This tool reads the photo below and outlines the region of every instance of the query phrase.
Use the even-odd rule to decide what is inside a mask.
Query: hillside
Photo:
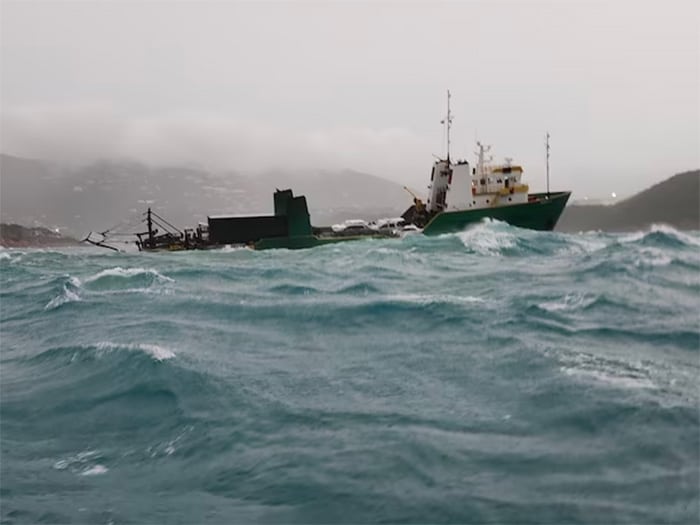
[[[557,231],[572,232],[593,230],[614,231],[625,231],[643,229],[654,223],[665,223],[679,229],[700,229],[700,169],[678,174],[617,204],[606,206],[571,205],[566,208],[557,226]]]
[[[254,176],[234,172],[212,173],[200,168],[175,166],[153,167],[130,161],[104,161],[81,167],[73,167],[0,154],[0,220],[5,223],[38,224],[60,228],[76,236],[83,236],[91,230],[99,231],[123,222],[130,223],[139,220],[148,205],[176,225],[183,227],[194,225],[211,214],[234,213],[239,214],[268,213],[272,212],[272,196],[275,188],[291,188],[298,194],[306,194],[314,223],[321,225],[359,216],[372,218],[400,213],[410,204],[410,197],[399,185],[375,176],[353,171],[270,172]]]
[[[0,223],[0,246],[7,247],[23,247],[58,246],[77,245],[78,241],[72,238],[63,236],[59,233],[42,227],[26,227],[15,224],[8,224]]]
[[[306,194],[314,225],[325,225],[351,218],[374,218],[399,215],[410,205],[411,198],[398,184],[367,174],[348,170],[304,172],[287,171],[267,172],[255,176],[235,172],[213,173],[200,168],[176,166],[154,167],[132,161],[103,161],[80,167],[75,167],[0,154],[0,222],[44,226],[81,238],[90,231],[100,231],[116,225],[138,222],[148,205],[179,227],[191,226],[213,214],[266,214],[272,212],[272,194],[276,188],[291,188],[298,194]],[[676,175],[616,205],[568,205],[557,226],[557,230],[567,232],[594,230],[619,231],[642,229],[653,223],[666,223],[680,229],[700,229],[700,171],[696,170]]]

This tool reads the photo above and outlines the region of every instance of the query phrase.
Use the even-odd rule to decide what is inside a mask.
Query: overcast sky
[[[525,176],[536,190],[544,187],[544,133],[551,131],[553,189],[573,189],[578,196],[628,195],[680,171],[700,167],[700,2],[594,1],[337,2],[67,1],[35,2],[1,0],[1,147],[5,154],[82,162],[105,157],[127,157],[151,163],[192,163],[218,170],[348,168],[365,171],[423,189],[427,183],[433,154],[444,154],[445,89],[453,91],[453,156],[472,156],[475,137],[492,145],[496,159],[510,156],[525,167]]]

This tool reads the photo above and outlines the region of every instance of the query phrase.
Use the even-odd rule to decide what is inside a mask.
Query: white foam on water
[[[570,293],[557,300],[548,301],[538,304],[539,307],[547,311],[553,312],[562,311],[571,311],[585,308],[595,302],[597,298],[594,296],[586,296],[586,294],[574,293]]]
[[[104,474],[108,471],[108,468],[98,463],[92,461],[101,457],[101,453],[96,450],[86,450],[57,461],[53,464],[53,468],[57,470],[69,470],[73,473],[88,476]]]
[[[604,358],[585,353],[564,356],[559,359],[563,362],[560,369],[564,374],[611,385],[617,387],[628,389],[657,389],[656,383],[652,380],[650,370],[640,364],[635,364],[619,360]]]
[[[108,468],[102,465],[98,464],[95,465],[85,470],[80,474],[83,476],[91,476],[104,474],[108,472]]]
[[[219,249],[219,253],[231,253],[243,251],[252,251],[250,247],[245,246],[235,245],[226,245]]]
[[[596,236],[592,236],[587,234],[582,234],[578,235],[567,235],[566,239],[567,245],[562,251],[564,254],[577,253],[583,253],[590,254],[602,250],[608,246],[608,242],[596,234]]]
[[[498,255],[505,249],[514,247],[516,242],[515,237],[511,234],[506,232],[500,231],[493,226],[495,223],[487,221],[475,225],[462,232],[456,234],[464,246],[482,255]]]
[[[136,348],[147,353],[157,361],[161,361],[174,358],[176,354],[167,348],[158,345],[152,344],[137,344]]]
[[[79,293],[81,286],[81,281],[76,277],[70,276],[63,286],[62,292],[57,296],[51,299],[44,308],[44,310],[52,310],[57,308],[66,303],[81,301],[82,299]]]
[[[634,389],[651,389],[655,388],[655,384],[649,378],[639,377],[628,375],[620,375],[614,372],[608,372],[600,370],[591,370],[566,367],[560,368],[566,375],[573,376],[578,376],[613,385],[618,387]]]
[[[678,230],[666,224],[652,224],[649,232],[661,232],[673,237],[679,240],[684,243],[700,247],[700,237],[694,236],[683,231]]]
[[[483,298],[472,296],[460,296],[445,294],[400,294],[387,296],[391,300],[401,302],[424,305],[435,304],[459,304],[482,303],[486,302]]]
[[[54,463],[53,468],[57,470],[65,470],[69,465],[70,464],[68,460],[59,460]]]
[[[109,342],[100,342],[95,345],[98,351],[113,351],[123,349],[131,351],[140,351],[152,357],[156,361],[161,361],[173,358],[175,357],[175,353],[169,349],[155,344],[137,343],[130,343],[124,344]]]
[[[85,279],[85,283],[90,283],[104,277],[118,277],[127,278],[139,275],[152,275],[158,280],[164,282],[174,282],[174,280],[164,275],[153,269],[137,268],[129,268],[115,267],[113,268],[105,269],[92,276]]]
[[[664,253],[662,250],[654,248],[645,248],[640,251],[639,258],[634,261],[634,265],[637,267],[654,266],[667,266],[671,263],[673,259]]]
[[[619,238],[619,242],[624,243],[632,243],[641,240],[646,236],[648,232],[644,231],[639,231],[624,235]]]
[[[650,226],[648,230],[633,232],[622,236],[618,239],[622,243],[627,243],[636,242],[643,239],[647,236],[653,233],[662,233],[674,238],[686,244],[696,246],[700,246],[700,238],[694,236],[682,231],[676,229],[669,225],[661,223],[655,223]]]

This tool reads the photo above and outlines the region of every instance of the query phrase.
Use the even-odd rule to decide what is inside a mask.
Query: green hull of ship
[[[425,227],[423,231],[424,235],[436,235],[460,231],[469,225],[487,218],[505,222],[514,226],[522,228],[545,231],[553,230],[570,196],[570,192],[547,193],[530,194],[529,202],[515,205],[474,210],[455,211],[443,212],[432,218]]]
[[[303,249],[312,248],[325,245],[356,240],[364,240],[372,238],[382,239],[386,239],[386,236],[373,236],[369,235],[359,236],[333,237],[335,238],[320,237],[313,235],[306,235],[302,236],[279,237],[269,238],[264,238],[254,243],[255,250],[274,249]]]

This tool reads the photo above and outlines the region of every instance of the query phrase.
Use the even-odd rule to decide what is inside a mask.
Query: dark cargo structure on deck
[[[263,238],[274,238],[307,235],[312,235],[312,230],[305,196],[294,197],[291,190],[277,190],[274,195],[274,215],[266,216],[208,216],[209,240],[212,244],[253,244]]]
[[[287,218],[283,216],[208,216],[210,242],[217,244],[244,244],[253,243],[261,238],[287,236]]]
[[[274,215],[244,216],[209,216],[207,225],[201,225],[194,229],[180,230],[155,213],[149,208],[146,214],[147,232],[136,233],[138,250],[166,250],[170,251],[208,249],[226,245],[243,245],[256,249],[300,249],[357,239],[397,237],[398,233],[372,230],[366,232],[349,234],[333,232],[332,227],[313,228],[311,224],[306,198],[302,196],[294,196],[291,189],[277,190],[274,194]],[[94,241],[85,239],[93,244],[117,250],[100,240]]]

